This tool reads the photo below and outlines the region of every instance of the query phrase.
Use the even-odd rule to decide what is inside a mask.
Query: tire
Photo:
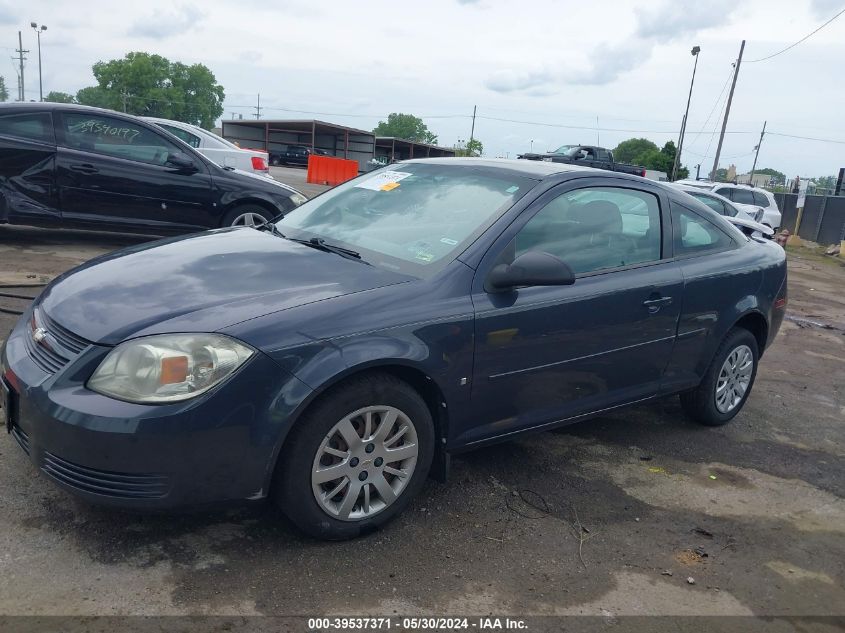
[[[270,164],[273,166],[279,166],[280,164],[279,158],[277,156],[273,156],[270,160]]]
[[[226,227],[231,226],[256,226],[273,219],[274,215],[268,210],[256,204],[245,204],[237,206],[228,212],[224,217],[220,226]],[[250,217],[252,219],[251,224],[247,221]]]
[[[733,328],[728,333],[718,349],[699,386],[695,389],[681,394],[680,399],[682,407],[688,416],[699,423],[709,426],[720,426],[728,423],[741,410],[750,394],[756,377],[759,355],[757,340],[750,331],[740,328]],[[746,367],[746,360],[751,363],[747,370],[731,369],[729,359],[736,360],[737,368]],[[738,391],[747,379],[747,383],[741,395],[731,389],[732,384]],[[716,389],[725,384],[722,394],[727,394],[720,398]],[[737,376],[737,380],[731,380],[732,373]]]
[[[271,495],[277,506],[301,531],[315,538],[326,540],[342,540],[352,538],[382,526],[403,511],[423,486],[432,462],[435,440],[434,425],[430,411],[421,396],[409,385],[388,374],[374,373],[351,378],[319,397],[306,411],[286,439],[277,464]],[[410,457],[416,445],[416,456],[397,461],[387,451],[392,448]],[[409,421],[410,426],[399,439],[389,442]],[[387,484],[395,497],[383,496]],[[392,473],[407,472],[407,479]],[[342,435],[337,428],[341,425],[348,435]],[[356,436],[345,442],[351,430]],[[336,469],[327,474],[319,475],[323,470]],[[365,436],[375,441],[363,442]],[[369,428],[366,420],[368,413],[370,417]]]

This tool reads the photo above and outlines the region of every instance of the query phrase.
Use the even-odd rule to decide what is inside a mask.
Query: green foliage
[[[56,91],[51,91],[44,97],[44,101],[58,103],[75,103],[76,101],[74,95],[62,92]]]
[[[483,155],[483,143],[477,139],[473,139],[467,143],[465,148],[455,148],[455,156],[468,156],[477,157]]]
[[[727,176],[728,170],[725,168],[718,168],[716,171],[716,179],[715,177],[716,182],[727,182]]]
[[[782,184],[785,180],[786,177],[784,173],[771,168],[765,168],[763,169],[756,169],[754,174],[765,174],[774,177],[775,181]]]
[[[613,152],[615,161],[642,166],[650,170],[661,171],[671,176],[677,150],[673,141],[667,141],[661,150],[654,142],[644,138],[633,138],[620,143]],[[678,170],[677,178],[681,179],[689,177],[689,169],[681,166]]]
[[[822,177],[817,177],[810,179],[815,183],[817,188],[834,190],[836,185],[837,180],[837,176],[824,176]]]
[[[122,109],[122,107],[114,108],[112,95],[106,90],[98,86],[93,86],[80,89],[76,95],[76,102],[80,104],[96,107],[116,109]]]
[[[643,138],[632,138],[618,144],[613,151],[614,159],[619,162],[644,165],[643,161],[645,156],[653,152],[659,152],[658,146],[650,140]]]
[[[4,102],[8,100],[9,95],[8,90],[6,86],[4,77],[0,76],[0,102]]]
[[[388,117],[387,121],[380,121],[373,131],[376,136],[394,137],[412,141],[427,143],[432,144],[436,144],[438,139],[436,135],[429,131],[425,123],[420,118],[410,114],[398,113],[391,113]]]
[[[109,108],[143,116],[152,116],[188,122],[209,130],[223,113],[224,89],[217,83],[214,75],[206,66],[199,64],[188,66],[179,62],[173,62],[159,55],[140,52],[130,52],[122,59],[94,63],[93,72],[98,86],[82,89],[77,94],[77,101],[82,104]]]

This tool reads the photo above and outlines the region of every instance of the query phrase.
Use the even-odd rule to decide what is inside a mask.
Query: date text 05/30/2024
[[[488,616],[475,618],[457,617],[341,617],[308,618],[308,630],[435,630],[524,630],[528,628],[525,620],[517,618]]]

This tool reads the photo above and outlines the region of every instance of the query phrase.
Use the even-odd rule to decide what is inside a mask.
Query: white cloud
[[[205,16],[204,12],[192,5],[183,5],[172,10],[156,12],[138,20],[131,26],[128,33],[131,35],[156,39],[164,39],[172,36],[179,35],[196,28]]]

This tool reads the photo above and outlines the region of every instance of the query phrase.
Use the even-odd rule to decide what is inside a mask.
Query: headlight
[[[203,393],[222,381],[239,367],[254,353],[252,349],[226,336],[200,333],[196,334],[174,334],[150,336],[124,342],[113,349],[102,362],[88,382],[88,388],[99,393],[122,400],[140,403],[164,403],[189,399]]]
[[[543,157],[541,160],[545,162],[552,162],[553,160],[553,158],[551,157]]]
[[[295,193],[290,196],[291,201],[295,204],[294,205],[297,207],[301,205],[309,199],[301,193]]]

